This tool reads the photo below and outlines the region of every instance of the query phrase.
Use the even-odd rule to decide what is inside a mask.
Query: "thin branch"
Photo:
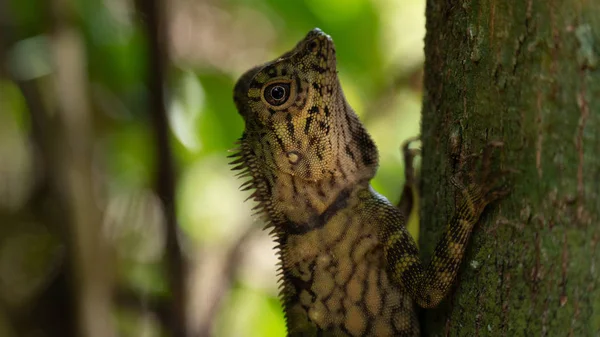
[[[8,310],[6,313],[15,329],[17,335],[23,335],[28,334],[32,331],[43,331],[48,336],[76,336],[76,314],[74,306],[74,293],[70,288],[72,282],[69,278],[72,274],[71,268],[73,264],[72,246],[69,241],[69,228],[65,225],[64,216],[67,212],[64,200],[53,184],[52,180],[58,173],[52,169],[57,168],[56,158],[53,154],[53,139],[54,125],[45,105],[36,80],[25,80],[15,77],[13,70],[9,69],[8,52],[10,48],[17,41],[16,34],[18,26],[10,14],[7,0],[0,0],[0,78],[5,77],[15,83],[20,90],[29,113],[31,122],[30,141],[33,146],[35,175],[29,178],[36,181],[28,202],[19,212],[34,215],[43,220],[38,226],[46,226],[59,234],[61,242],[65,243],[66,257],[52,281],[31,303],[31,309],[15,313]],[[50,214],[47,209],[53,209]]]
[[[220,275],[220,279],[211,290],[211,296],[212,302],[208,304],[208,309],[206,314],[199,318],[199,322],[195,333],[196,337],[202,337],[211,336],[216,318],[223,301],[231,288],[231,285],[237,277],[240,265],[243,259],[244,253],[253,236],[258,232],[262,230],[262,228],[253,224],[249,224],[244,231],[236,241],[230,245],[228,250],[224,269]]]
[[[165,21],[164,8],[159,0],[144,0],[138,2],[138,7],[144,18],[143,22],[148,40],[149,62],[148,76],[149,96],[149,109],[151,114],[156,141],[157,159],[157,171],[156,192],[163,204],[165,215],[166,258],[169,282],[172,296],[171,300],[169,324],[168,330],[175,336],[188,337],[186,310],[187,306],[187,267],[179,240],[179,233],[175,211],[175,172],[169,140],[168,118],[166,113],[165,94],[163,87],[165,81],[164,77],[167,59]]]

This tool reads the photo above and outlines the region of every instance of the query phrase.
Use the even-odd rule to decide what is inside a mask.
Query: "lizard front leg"
[[[435,249],[431,262],[425,267],[421,262],[416,244],[410,235],[403,226],[391,225],[384,228],[382,235],[387,266],[389,276],[394,283],[398,284],[411,294],[416,303],[425,308],[435,307],[445,296],[453,283],[461,263],[472,230],[486,206],[508,194],[508,189],[498,186],[498,182],[504,174],[493,174],[490,169],[491,163],[491,152],[502,144],[498,142],[492,142],[484,151],[481,162],[481,168],[478,172],[470,164],[462,165],[457,178],[452,181],[459,190],[458,201],[453,215]]]

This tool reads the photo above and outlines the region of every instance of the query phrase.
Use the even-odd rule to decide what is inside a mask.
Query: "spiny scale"
[[[238,188],[242,191],[246,191],[250,189],[254,188],[254,184],[253,180],[249,180],[245,182]]]

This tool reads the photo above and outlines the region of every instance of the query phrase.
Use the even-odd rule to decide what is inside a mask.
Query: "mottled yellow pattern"
[[[460,173],[456,184],[459,190],[455,213],[438,244],[429,265],[421,262],[416,244],[405,228],[407,207],[396,208],[370,188],[369,183],[376,171],[378,163],[377,148],[345,99],[337,76],[335,50],[332,38],[315,28],[289,52],[270,62],[249,70],[237,82],[233,93],[236,106],[246,125],[234,163],[241,176],[251,178],[244,185],[246,189],[255,189],[252,197],[258,204],[257,209],[265,216],[276,242],[281,263],[282,301],[286,317],[289,336],[419,336],[420,332],[415,310],[415,303],[423,307],[433,307],[441,301],[454,281],[473,227],[486,205],[505,194],[506,190],[494,189],[495,180],[486,173],[476,176],[470,171]]]

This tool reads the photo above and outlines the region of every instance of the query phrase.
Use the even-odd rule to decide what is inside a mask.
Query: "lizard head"
[[[245,120],[246,126],[241,142],[252,142],[252,150],[269,169],[280,171],[308,181],[317,181],[331,175],[340,175],[339,166],[344,164],[340,160],[339,152],[343,153],[351,160],[363,161],[360,166],[372,166],[373,175],[377,165],[377,152],[375,146],[346,101],[337,76],[335,48],[332,39],[319,29],[314,29],[290,51],[270,62],[247,71],[237,82],[234,89],[234,98],[238,111]]]

